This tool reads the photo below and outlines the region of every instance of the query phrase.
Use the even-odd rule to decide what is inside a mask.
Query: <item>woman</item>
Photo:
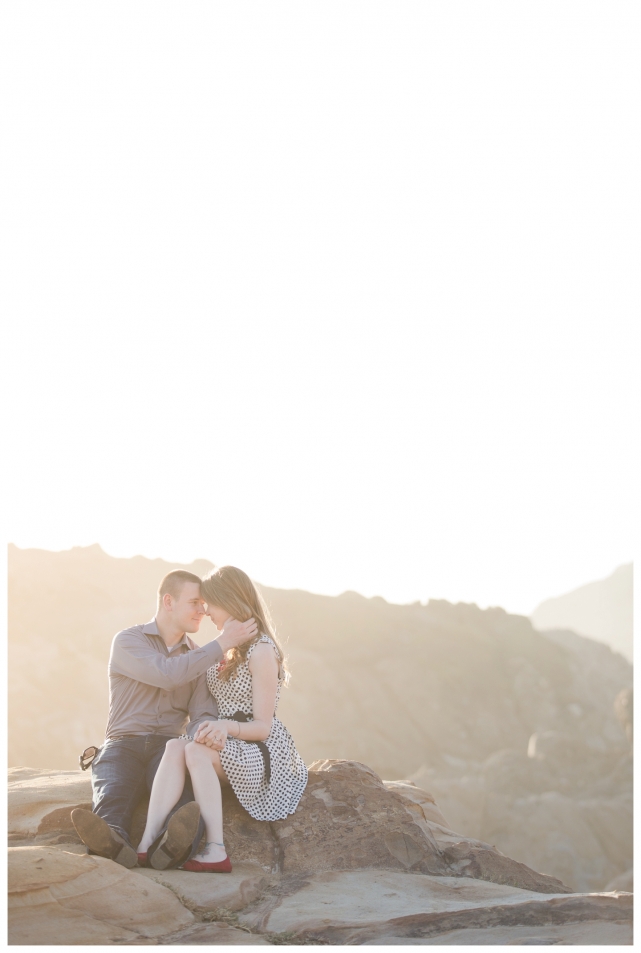
[[[207,671],[207,684],[218,705],[219,720],[202,722],[193,739],[186,735],[168,742],[152,788],[146,828],[137,851],[143,855],[157,836],[167,815],[182,794],[186,768],[190,774],[196,801],[206,826],[206,844],[193,859],[183,864],[183,870],[229,872],[232,866],[224,848],[221,789],[222,784],[230,783],[239,801],[255,819],[268,821],[282,819],[295,811],[307,783],[307,770],[285,726],[275,717],[281,686],[289,680],[283,653],[274,634],[267,611],[253,583],[245,573],[231,565],[213,571],[203,581],[201,589],[207,613],[219,631],[230,617],[244,622],[252,617],[258,622],[259,635],[228,653],[222,662]]]

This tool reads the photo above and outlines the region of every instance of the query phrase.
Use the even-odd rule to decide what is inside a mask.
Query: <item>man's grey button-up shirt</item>
[[[200,648],[185,634],[178,644],[169,649],[160,635],[155,618],[144,625],[138,625],[118,633],[112,643],[108,670],[110,689],[109,714],[105,738],[116,738],[128,734],[142,734],[153,733],[177,737],[185,731],[193,735],[200,721],[218,718],[217,705],[206,684],[206,670],[221,661],[222,653],[219,643],[215,640]]]

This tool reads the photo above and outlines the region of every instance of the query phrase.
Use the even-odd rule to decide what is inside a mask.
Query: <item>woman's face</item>
[[[224,625],[227,620],[231,618],[231,614],[222,608],[212,604],[207,604],[206,609],[206,613],[210,618],[218,630],[222,631]]]

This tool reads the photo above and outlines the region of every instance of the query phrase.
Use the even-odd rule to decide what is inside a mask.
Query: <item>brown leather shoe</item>
[[[168,822],[167,829],[158,844],[148,850],[148,863],[153,869],[164,870],[171,866],[176,866],[188,857],[198,830],[200,819],[200,808],[194,800],[178,809]]]
[[[138,863],[136,853],[132,847],[101,818],[89,810],[78,808],[71,812],[71,820],[78,834],[85,845],[94,853],[112,860],[127,868],[135,867]]]

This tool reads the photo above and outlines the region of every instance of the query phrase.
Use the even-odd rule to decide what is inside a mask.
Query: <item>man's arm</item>
[[[169,658],[155,649],[143,633],[132,630],[121,631],[113,640],[109,669],[111,674],[120,674],[155,687],[171,690],[197,678],[205,673],[210,666],[219,663],[226,651],[252,638],[256,630],[256,623],[252,619],[243,624],[231,619],[220,637],[204,646]]]
[[[202,675],[197,680],[189,704],[189,716],[190,720],[184,731],[193,737],[200,723],[206,720],[217,720],[219,716],[217,703],[207,687],[206,676]]]
[[[174,657],[167,657],[153,646],[144,634],[127,630],[118,634],[113,640],[109,669],[111,674],[123,675],[154,687],[171,690],[195,679],[206,672],[209,667],[219,662],[224,654],[216,641],[211,642],[201,648],[179,654]]]

